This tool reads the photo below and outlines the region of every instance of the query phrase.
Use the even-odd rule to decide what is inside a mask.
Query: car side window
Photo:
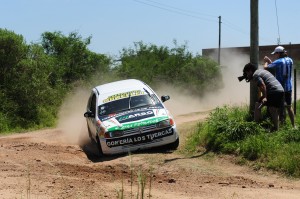
[[[92,113],[96,114],[96,96],[94,93],[91,100],[90,111],[92,111]]]
[[[154,94],[151,95],[151,96],[154,101],[155,104],[160,104],[160,102],[156,95]]]

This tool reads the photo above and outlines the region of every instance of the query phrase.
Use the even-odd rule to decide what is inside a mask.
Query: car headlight
[[[124,131],[110,131],[112,132],[107,132],[105,135],[109,136],[107,137],[105,138],[109,138],[120,137],[124,135],[123,132]]]
[[[159,128],[162,128],[169,127],[174,125],[174,122],[172,118],[168,118],[170,119],[164,120],[162,121],[157,124],[158,129]]]

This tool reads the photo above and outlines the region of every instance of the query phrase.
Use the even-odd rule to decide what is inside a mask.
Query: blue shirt
[[[276,71],[276,79],[280,82],[283,87],[285,91],[292,91],[292,77],[293,61],[292,59],[288,57],[283,57],[285,58],[280,58],[268,65],[268,68],[272,69],[273,67]]]

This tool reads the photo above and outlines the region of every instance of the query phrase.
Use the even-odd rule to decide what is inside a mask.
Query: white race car
[[[179,146],[179,135],[177,131],[175,122],[169,111],[166,108],[163,103],[171,97],[163,95],[160,99],[155,92],[146,84],[140,80],[132,79],[128,79],[104,84],[93,88],[87,104],[87,112],[83,113],[87,121],[87,126],[90,138],[96,142],[100,156],[112,154],[126,153],[137,150],[161,146],[165,146],[169,149],[174,150]]]

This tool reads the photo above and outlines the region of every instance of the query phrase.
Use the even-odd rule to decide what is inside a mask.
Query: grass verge
[[[280,172],[288,176],[299,178],[300,176],[300,133],[299,129],[293,129],[287,117],[287,123],[282,125],[278,131],[271,133],[271,121],[266,111],[263,114],[265,119],[260,123],[256,123],[252,121],[248,107],[234,107],[224,106],[216,108],[204,122],[198,123],[196,130],[188,138],[185,147],[185,151],[190,152],[196,152],[203,149],[207,152],[211,152],[235,155],[245,162],[249,163],[258,169],[265,168]],[[300,120],[299,114],[295,116],[296,125],[299,124]],[[300,113],[298,109],[296,113]]]

